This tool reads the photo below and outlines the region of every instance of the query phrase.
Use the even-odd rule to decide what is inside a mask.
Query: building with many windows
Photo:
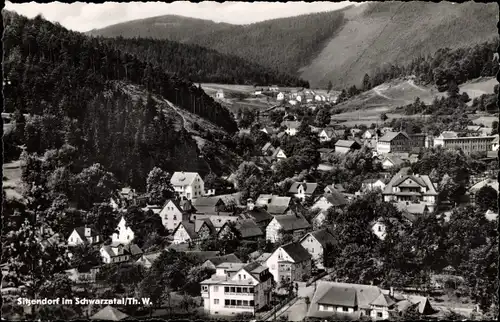
[[[198,173],[194,172],[175,172],[172,176],[170,181],[175,191],[181,198],[185,197],[186,199],[191,200],[203,196],[205,191],[204,186],[204,182]]]
[[[222,263],[216,266],[216,273],[208,279],[201,282],[201,294],[204,301],[204,309],[208,314],[231,315],[241,313],[247,313],[254,314],[264,308],[269,306],[271,301],[272,277],[268,268],[256,262],[248,264],[240,263]]]
[[[460,149],[467,155],[474,153],[488,153],[488,151],[492,151],[494,142],[497,136],[482,136],[460,137],[449,137],[442,135],[438,137],[434,138],[434,146],[441,146],[446,149]]]

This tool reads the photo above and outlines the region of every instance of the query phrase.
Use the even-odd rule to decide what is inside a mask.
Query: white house
[[[367,179],[362,182],[361,191],[365,192],[370,191],[378,190],[383,191],[386,186],[386,185],[382,180],[378,179]]]
[[[83,244],[93,244],[98,243],[101,241],[99,236],[97,232],[88,227],[79,227],[74,229],[67,240],[68,246],[75,246]]]
[[[289,193],[293,195],[295,197],[303,201],[308,197],[312,197],[314,194],[318,185],[317,183],[298,182],[294,182],[291,186],[288,192]]]
[[[170,181],[175,191],[181,198],[185,197],[186,199],[191,200],[203,196],[205,190],[204,186],[204,182],[200,176],[197,172],[185,172],[175,172],[172,176]]]
[[[301,124],[301,122],[297,121],[283,121],[281,124],[281,125],[286,127],[285,132],[287,134],[291,136],[292,136],[296,135]]]
[[[216,98],[219,99],[223,99],[224,97],[224,92],[221,90],[220,90],[216,92]]]
[[[135,235],[131,228],[127,226],[125,218],[122,216],[120,221],[117,227],[118,233],[113,233],[111,237],[112,239],[112,243],[115,244],[122,244],[126,245],[131,243],[135,237]]]
[[[320,209],[324,211],[326,211],[331,208],[340,208],[348,204],[349,202],[345,196],[341,193],[339,191],[333,190],[332,192],[326,193],[322,196],[317,199],[311,208],[312,209]]]
[[[277,100],[280,101],[284,100],[285,96],[283,93],[284,92],[281,92],[277,94]]]
[[[269,269],[269,271],[273,276],[274,280],[279,286],[285,283],[299,281],[303,281],[304,277],[311,277],[312,261],[311,256],[305,248],[299,243],[290,243],[279,247],[270,255],[266,261],[266,265]]]
[[[297,105],[297,100],[291,99],[293,100],[288,100],[288,103],[293,106]]]
[[[161,252],[154,252],[152,253],[142,254],[142,255],[136,262],[136,264],[141,265],[148,269],[149,269],[158,258],[161,254]]]
[[[136,256],[142,255],[142,250],[138,246],[134,244],[125,245],[121,244],[112,244],[110,245],[105,245],[101,247],[100,252],[102,259],[105,264],[126,262],[132,259]]]
[[[279,91],[279,87],[276,85],[272,85],[269,87],[269,91],[273,92],[277,92]]]
[[[245,313],[254,314],[270,305],[272,293],[272,276],[267,267],[263,266],[256,262],[248,264],[236,263],[227,263],[232,265],[219,264],[216,268],[216,273],[210,278],[201,282],[201,293],[204,303],[204,309],[208,314],[217,315],[232,315],[240,313]],[[238,270],[235,272],[227,266],[233,266]]]
[[[278,241],[282,238],[281,232],[290,233],[295,236],[300,237],[306,230],[310,228],[310,225],[305,218],[300,215],[290,214],[292,215],[278,215],[273,218],[266,228],[266,239],[274,243]]]
[[[332,234],[326,229],[321,229],[309,233],[304,236],[299,242],[305,250],[306,249],[311,256],[313,262],[318,269],[324,269],[324,259],[323,257],[324,251],[328,244],[332,244],[336,243],[336,240]]]
[[[498,151],[499,149],[499,135],[497,135],[499,134],[495,135],[495,139],[492,142],[492,151]]]
[[[173,232],[173,244],[177,244],[191,242],[196,242],[210,238],[215,232],[215,228],[209,218],[204,218],[199,220],[184,221],[180,222]]]
[[[169,231],[173,231],[177,227],[180,222],[185,220],[189,220],[189,213],[193,208],[189,200],[167,200],[164,206],[160,211],[159,215],[165,228]]]
[[[287,158],[286,153],[285,155],[284,151],[279,147],[275,149],[273,154],[272,155],[272,159],[281,160],[283,160]]]

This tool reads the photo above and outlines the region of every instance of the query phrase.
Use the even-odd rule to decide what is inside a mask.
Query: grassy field
[[[334,120],[346,120],[342,124],[348,126],[359,125],[364,124],[369,126],[373,123],[380,122],[380,114],[385,112],[389,119],[395,118],[407,117],[425,117],[420,115],[409,116],[394,112],[396,108],[402,106],[413,103],[417,96],[426,104],[430,104],[435,97],[441,97],[447,94],[437,91],[434,87],[418,85],[414,83],[410,78],[406,80],[397,80],[378,86],[334,107],[336,112],[341,112],[332,116]],[[461,92],[467,92],[471,99],[487,93],[493,93],[494,87],[497,82],[495,78],[481,78],[458,86]],[[498,119],[494,117],[488,116],[478,121],[487,126],[491,126],[491,122]]]

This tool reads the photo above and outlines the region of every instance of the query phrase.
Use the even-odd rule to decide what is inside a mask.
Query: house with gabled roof
[[[130,226],[128,226],[124,217],[122,216],[120,220],[116,229],[119,233],[114,233],[111,235],[112,243],[115,244],[128,244],[132,242],[135,237],[135,235]]]
[[[332,185],[328,185],[324,188],[324,192],[327,193],[328,193],[337,192],[335,191],[342,193],[346,191],[342,185],[342,184],[330,184]]]
[[[382,168],[386,170],[391,168],[403,166],[406,162],[404,160],[397,156],[392,154],[386,154],[380,162],[381,162],[381,164]]]
[[[209,268],[215,270],[217,266],[223,263],[242,263],[241,261],[235,254],[231,253],[226,255],[218,256],[209,258],[200,266],[203,268]]]
[[[272,142],[268,142],[263,146],[262,150],[262,154],[266,156],[272,155],[276,149],[271,143]]]
[[[310,254],[313,262],[318,269],[324,269],[324,259],[323,257],[324,251],[328,244],[335,244],[337,241],[328,229],[322,229],[307,233],[299,242]]]
[[[210,314],[225,315],[232,315],[242,313],[254,314],[257,312],[269,307],[271,302],[272,290],[272,276],[269,272],[268,268],[256,262],[247,264],[239,263],[224,263],[217,265],[216,272],[208,279],[201,282],[201,295],[204,301],[204,311]]]
[[[265,234],[261,227],[256,223],[254,219],[241,219],[241,217],[237,217],[238,219],[234,224],[233,228],[227,223],[220,229],[217,235],[220,240],[224,235],[233,233],[230,229],[235,229],[238,233],[240,238],[244,240],[256,240],[265,237]]]
[[[272,215],[282,215],[290,213],[291,211],[290,209],[292,201],[291,197],[283,196],[279,196],[271,194],[262,194],[258,196],[258,197],[255,203],[256,206],[265,207],[268,213]]]
[[[281,232],[290,233],[294,235],[294,236],[299,237],[308,230],[311,226],[307,220],[302,216],[298,214],[292,214],[290,215],[278,215],[274,217],[266,228],[266,239],[274,243],[282,239]]]
[[[172,176],[170,181],[175,191],[181,198],[185,198],[189,200],[195,199],[203,196],[205,191],[204,187],[204,183],[200,175],[196,172],[186,172],[183,171],[179,172],[175,172]]]
[[[160,209],[159,215],[162,221],[164,227],[169,231],[173,231],[181,221],[185,220],[189,220],[190,213],[195,211],[195,209],[192,205],[190,200],[184,199],[181,200],[177,199],[170,199],[165,202],[164,206]]]
[[[266,209],[265,205],[253,203],[255,202],[251,199],[247,199],[247,205],[246,209],[242,211],[239,216],[240,220],[253,220],[261,230],[264,230],[273,218],[273,217]]]
[[[402,132],[393,132],[389,131],[384,134],[377,142],[377,153],[384,154],[394,152],[409,152],[411,149],[411,139],[406,133]]]
[[[337,137],[334,129],[330,127],[326,127],[318,133],[319,141],[322,142],[329,142],[333,139]]]
[[[438,193],[434,184],[427,175],[412,174],[408,174],[409,168],[403,168],[400,172],[396,174],[386,186],[383,192],[384,201],[389,202],[407,202],[405,201],[413,202],[418,201],[427,205],[430,212],[433,212],[437,202]]]
[[[418,305],[418,312],[425,315],[435,313],[430,305],[428,298],[395,294],[393,290],[383,290],[376,286],[325,281],[320,280],[317,283],[307,314],[307,318],[333,318],[341,320],[359,320],[364,316],[371,318],[373,320],[387,320],[400,312],[404,312],[410,307]]]
[[[271,136],[272,135],[276,133],[277,131],[277,130],[273,128],[268,126],[265,126],[259,130]]]
[[[192,204],[195,209],[195,213],[200,214],[215,215],[226,210],[226,205],[223,199],[219,196],[213,196],[207,197],[203,196],[205,197],[200,197],[193,200]]]
[[[136,264],[144,266],[147,269],[151,268],[151,267],[156,260],[158,259],[162,252],[163,251],[158,251],[154,252],[151,252],[142,254],[142,255],[136,262]]]
[[[266,261],[266,265],[269,269],[269,271],[273,276],[274,280],[279,286],[290,282],[303,281],[304,277],[311,276],[312,264],[312,258],[308,251],[298,242],[293,242],[279,247],[270,255]]]
[[[283,160],[287,158],[287,157],[284,151],[279,147],[277,147],[274,151],[272,155],[271,154],[271,159],[274,160]]]
[[[341,194],[339,191],[335,190],[330,190],[331,192],[330,193],[326,193],[319,197],[315,202],[311,208],[312,209],[320,209],[326,211],[331,208],[341,208],[347,205],[349,202],[342,192]]]
[[[173,243],[175,244],[191,242],[197,242],[211,238],[215,232],[215,228],[209,219],[205,218],[204,219],[191,221],[184,221],[180,222],[173,232]]]
[[[103,245],[100,249],[100,254],[102,259],[105,264],[113,263],[114,264],[128,261],[135,260],[142,255],[143,251],[135,244],[112,244],[110,245]]]
[[[361,145],[357,142],[353,140],[338,140],[335,144],[335,152],[344,154],[361,148]]]
[[[302,182],[295,182],[291,185],[289,190],[288,193],[291,194],[298,199],[302,201],[309,197],[312,197],[317,191],[318,184],[316,183],[308,183],[304,181]]]
[[[285,132],[288,135],[292,136],[296,135],[301,124],[301,122],[297,121],[283,121],[280,125],[286,127]]]
[[[191,214],[190,220],[192,221],[197,220],[207,219],[211,222],[214,227],[216,232],[219,232],[226,224],[231,223],[236,223],[238,220],[240,218],[232,213],[222,212],[216,215],[198,214]]]
[[[74,246],[86,244],[95,244],[101,242],[101,240],[99,234],[93,229],[89,227],[85,226],[83,227],[79,227],[75,228],[68,238],[67,242],[68,246]]]

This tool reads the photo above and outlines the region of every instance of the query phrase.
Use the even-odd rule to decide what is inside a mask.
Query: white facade
[[[276,158],[279,159],[286,159],[287,157],[283,151],[284,150],[279,149],[281,150],[276,154]]]
[[[189,200],[195,199],[204,195],[205,194],[204,183],[202,179],[198,173],[190,172],[175,172],[171,179],[171,183],[175,191],[181,198],[184,197]]]
[[[295,128],[287,127],[286,131],[285,129],[285,133],[286,133],[291,136],[293,136],[297,134],[297,131],[298,129],[294,127]]]
[[[285,97],[283,93],[281,92],[277,94],[277,100],[280,101],[284,100]]]
[[[377,220],[372,226],[372,231],[379,239],[384,240],[386,235],[386,226],[381,220]]]
[[[289,100],[288,103],[293,106],[297,105],[297,100]]]
[[[69,238],[68,239],[68,246],[75,246],[79,245],[84,244],[84,242],[80,237],[76,230],[73,230],[73,231]]]
[[[242,268],[231,277],[218,270],[210,279],[206,280],[201,283],[201,292],[204,302],[204,310],[208,313],[214,315],[233,315],[241,313],[248,313],[253,314],[257,311],[269,305],[271,300],[272,279],[270,278],[262,282],[256,278],[249,272]],[[262,272],[266,274],[267,269]]]
[[[319,304],[319,311],[330,312],[335,312],[350,313],[354,313],[354,308],[350,307],[337,306],[324,304]]]
[[[322,142],[327,142],[331,141],[332,138],[328,136],[328,135],[325,130],[322,130],[318,136],[319,136],[319,141]]]
[[[313,205],[311,208],[312,209],[318,209],[318,208],[324,211],[327,211],[331,206],[332,208],[333,204],[329,202],[325,196],[321,196]]]
[[[163,226],[169,231],[173,231],[177,226],[183,219],[183,214],[174,203],[171,199],[163,208],[160,212],[159,215],[162,221]]]
[[[390,142],[380,141],[378,141],[377,144],[377,152],[380,154],[385,154],[390,153],[391,149],[391,146]]]
[[[303,275],[310,275],[311,271],[311,260],[305,260],[297,264],[294,259],[282,248],[284,247],[279,247],[270,255],[266,261],[266,265],[269,269],[269,270],[278,286],[284,283],[296,281],[301,281]]]
[[[117,228],[119,232],[120,233],[113,233],[111,237],[112,237],[112,243],[115,244],[129,244],[131,243],[135,236],[134,232],[132,231],[130,227],[127,226],[124,217],[122,217],[119,223]]]
[[[279,231],[282,227],[276,219],[277,218],[273,218],[266,228],[266,240],[268,240],[274,243],[278,241],[280,237],[279,235]]]
[[[190,241],[191,239],[191,238],[186,230],[183,225],[180,225],[176,231],[175,232],[173,238],[174,236],[173,243],[176,244],[185,243]]]
[[[318,269],[323,269],[324,267],[323,252],[324,250],[322,245],[313,235],[309,233],[305,237],[304,236],[300,242],[301,245],[308,251],[311,256],[313,261]]]
[[[85,243],[89,243],[91,244],[100,242],[100,239],[98,235],[96,235],[92,236],[92,232],[91,228],[85,227],[84,230],[84,236],[80,236],[80,234],[74,229],[72,233],[69,237],[67,242],[68,246],[75,246],[80,245]],[[81,239],[85,237],[85,240]]]
[[[103,261],[103,263],[107,264],[114,263],[118,263],[127,261],[130,259],[130,255],[125,253],[122,245],[117,245],[115,246],[110,246],[111,250],[118,256],[116,256],[111,257],[110,255],[105,249],[106,246],[101,247],[100,250],[101,257]]]

